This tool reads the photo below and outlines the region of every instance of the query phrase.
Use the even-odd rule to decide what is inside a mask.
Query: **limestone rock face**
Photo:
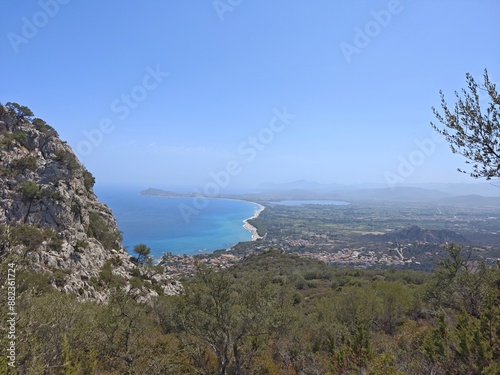
[[[56,131],[42,120],[21,115],[13,108],[0,105],[0,256],[10,253],[18,255],[24,267],[41,272],[57,273],[59,278],[54,278],[53,286],[68,293],[75,293],[82,299],[106,300],[110,290],[99,284],[101,272],[104,268],[122,280],[125,288],[132,288],[129,281],[139,274],[148,282],[135,289],[139,299],[148,299],[159,291],[168,294],[176,294],[181,286],[164,274],[153,274],[152,270],[134,263],[121,244],[121,235],[111,211],[107,206],[99,201],[93,191],[94,178],[78,160],[70,147],[60,139]]]

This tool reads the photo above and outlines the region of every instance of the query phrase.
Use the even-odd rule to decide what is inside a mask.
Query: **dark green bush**
[[[35,295],[39,295],[50,292],[52,289],[50,281],[50,276],[46,273],[38,273],[26,271],[20,271],[17,276],[18,283],[16,292],[20,294],[26,291],[30,291]]]
[[[35,172],[37,169],[37,160],[36,156],[32,155],[27,155],[17,160],[12,163],[11,168],[15,170],[20,173],[21,173],[25,170],[29,170]]]
[[[45,197],[58,201],[61,201],[65,198],[57,191],[55,191],[51,189],[46,188],[42,188],[44,189],[41,189],[41,194],[44,198]]]
[[[79,201],[73,200],[71,204],[71,212],[72,212],[77,215],[81,215],[81,209],[82,209],[81,205]]]
[[[73,171],[80,167],[80,165],[75,155],[68,151],[63,149],[59,149],[55,151],[55,157],[54,159],[64,165],[67,166],[70,171]]]
[[[42,194],[41,195],[41,190],[38,184],[33,181],[26,181],[21,184],[21,192],[23,197],[23,201],[28,202],[32,202],[41,198]]]
[[[54,269],[53,272],[51,280],[57,287],[64,287],[66,283],[65,281],[66,277],[69,273],[69,271],[58,269]]]
[[[23,245],[32,250],[34,250],[41,246],[44,241],[46,242],[50,250],[57,251],[61,250],[63,242],[62,238],[54,231],[48,228],[43,228],[25,224],[21,224],[23,225],[9,227],[10,233],[9,239],[10,245]]]
[[[87,191],[90,193],[95,183],[95,179],[91,172],[85,169],[83,173],[84,184]]]
[[[122,240],[120,232],[115,232],[110,230],[108,223],[96,212],[89,212],[89,222],[88,235],[96,239],[107,249],[116,248]]]
[[[97,290],[102,290],[107,287],[124,286],[125,282],[123,278],[117,275],[114,275],[112,271],[115,266],[116,268],[116,262],[112,259],[108,259],[103,265],[100,270],[98,278],[92,277],[90,280],[90,284]]]
[[[144,284],[143,280],[139,277],[132,277],[130,280],[130,285],[133,287],[131,288],[141,289]]]
[[[41,132],[48,135],[57,137],[58,135],[57,131],[51,126],[49,125],[43,120],[39,118],[34,118],[32,122],[36,129]]]
[[[48,240],[48,245],[51,250],[56,251],[60,251],[62,248],[63,240],[60,235],[55,232],[55,231],[48,229],[44,229],[45,234]]]
[[[0,149],[12,150],[13,146],[17,144],[21,146],[26,147],[27,145],[27,134],[21,131],[18,131],[14,133],[6,133],[0,141]]]
[[[80,249],[84,249],[88,248],[89,245],[87,241],[83,240],[77,240],[75,246],[76,248]]]

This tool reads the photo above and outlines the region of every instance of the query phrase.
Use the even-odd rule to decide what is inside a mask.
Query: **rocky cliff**
[[[82,299],[106,300],[111,286],[119,285],[137,294],[138,299],[146,299],[158,293],[173,294],[179,290],[178,284],[160,271],[134,262],[121,245],[121,235],[110,209],[98,200],[93,191],[94,177],[79,161],[69,146],[60,139],[56,131],[42,120],[35,118],[29,109],[14,103],[7,103],[6,107],[0,104],[0,256],[4,259],[15,257],[22,268],[50,274],[53,286],[68,293],[75,293]]]

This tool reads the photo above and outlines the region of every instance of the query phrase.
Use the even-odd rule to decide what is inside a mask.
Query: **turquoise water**
[[[348,205],[349,203],[344,201],[326,200],[285,200],[281,201],[271,202],[271,203],[280,205],[291,206],[312,205]]]
[[[251,233],[243,228],[243,220],[250,218],[258,208],[256,204],[249,202],[235,200],[215,199],[208,199],[206,207],[189,216],[188,222],[182,215],[182,208],[190,207],[194,210],[193,198],[165,198],[140,196],[137,191],[104,190],[98,192],[99,199],[111,208],[118,224],[119,228],[123,233],[123,243],[131,254],[135,244],[143,243],[151,248],[151,256],[157,260],[164,252],[171,252],[175,254],[193,254],[229,248],[239,242],[251,240]]]

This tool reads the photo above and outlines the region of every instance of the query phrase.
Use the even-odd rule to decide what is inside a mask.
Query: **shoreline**
[[[258,210],[254,213],[254,215],[253,216],[243,221],[244,223],[243,227],[251,233],[251,241],[255,241],[259,239],[264,238],[258,234],[256,227],[255,227],[249,223],[249,220],[255,219],[256,218],[264,211],[266,207],[258,203],[254,202],[251,202],[259,206]]]
[[[212,196],[214,197],[205,197],[208,199],[212,199],[231,200],[245,202],[254,204],[258,206],[258,208],[255,212],[253,216],[244,220],[243,221],[243,228],[251,233],[251,241],[255,241],[264,237],[259,235],[256,228],[247,221],[257,218],[263,211],[264,211],[266,207],[259,203],[239,198],[235,198]],[[139,195],[144,197],[163,198],[194,198],[197,196],[189,195],[181,195],[183,194],[175,195],[143,194],[139,193]],[[196,255],[195,253],[191,255]]]

